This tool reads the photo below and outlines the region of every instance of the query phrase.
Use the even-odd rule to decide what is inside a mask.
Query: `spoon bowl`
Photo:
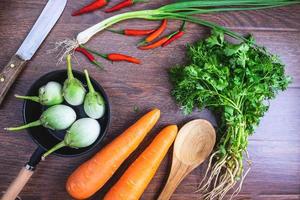
[[[201,119],[196,119],[185,124],[180,130],[175,141],[174,146],[173,156],[171,169],[168,180],[163,190],[157,200],[168,200],[182,180],[194,169],[204,162],[207,157],[209,156],[212,151],[215,144],[216,136],[215,131],[212,125],[208,121]]]
[[[181,128],[176,139],[174,146],[174,153],[178,160],[187,165],[194,166],[196,167],[204,161],[208,156],[210,154],[215,143],[215,137],[216,139],[215,131],[211,124],[207,120],[198,119],[189,122]]]

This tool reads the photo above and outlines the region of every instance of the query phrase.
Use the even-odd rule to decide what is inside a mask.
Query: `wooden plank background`
[[[252,33],[257,38],[257,43],[265,46],[271,51],[279,55],[285,64],[287,73],[293,77],[293,82],[287,91],[279,94],[277,99],[271,102],[270,110],[265,116],[256,132],[250,139],[249,150],[253,163],[252,169],[245,181],[244,186],[238,199],[258,199],[267,200],[300,199],[300,89],[300,6],[287,7],[267,10],[238,12],[204,16],[207,19],[212,20],[242,34]],[[128,54],[142,59],[143,65],[135,65],[124,63],[113,64],[103,61],[106,71],[100,71],[81,56],[77,56],[78,63],[74,65],[74,69],[81,70],[88,68],[92,76],[104,86],[111,100],[112,108],[112,122],[107,136],[98,149],[118,135],[140,116],[152,107],[159,107],[162,112],[161,120],[139,148],[121,168],[108,184],[91,199],[100,199],[126,168],[145,147],[162,127],[168,124],[176,123],[180,126],[191,119],[198,118],[208,119],[215,125],[215,117],[208,111],[195,111],[191,116],[184,116],[169,94],[171,87],[168,80],[167,71],[172,66],[185,63],[185,44],[205,37],[210,33],[206,27],[188,24],[187,33],[181,40],[165,48],[156,49],[151,51],[138,51],[135,46],[139,40],[138,38],[126,37],[106,32],[100,33],[89,42],[88,46],[104,53],[117,52]],[[63,63],[57,65],[56,53],[48,53],[54,46],[55,42],[74,37],[77,33],[94,24],[112,15],[99,11],[79,17],[71,17],[71,12],[87,4],[91,0],[69,1],[63,14],[51,33],[10,91],[0,111],[0,192],[4,191],[30,156],[36,146],[24,130],[20,133],[10,133],[3,131],[4,127],[22,123],[21,109],[23,104],[12,96],[16,93],[24,94],[35,80],[42,75],[53,70],[66,68]],[[9,59],[16,51],[40,13],[46,3],[46,0],[0,0],[0,66],[4,66]],[[44,162],[40,163],[36,172],[21,194],[22,200],[65,200],[70,199],[64,188],[66,179],[71,172],[81,163],[91,157],[92,154],[74,158],[66,158],[51,156]],[[200,195],[193,193],[202,177],[206,167],[202,166],[193,171],[182,183],[173,195],[172,200],[197,200]],[[156,175],[142,197],[143,200],[151,200],[156,198],[166,180],[170,165],[171,153],[164,160]],[[114,26],[117,28],[147,28],[156,27],[160,22],[132,20]],[[125,10],[154,8],[171,1],[152,1]],[[168,26],[169,31],[176,29],[181,24],[171,20]],[[137,114],[133,110],[133,106],[138,106],[141,111]],[[117,0],[112,0],[110,5],[116,4]]]

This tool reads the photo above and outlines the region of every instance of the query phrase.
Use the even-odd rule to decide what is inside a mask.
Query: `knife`
[[[55,24],[61,15],[66,5],[67,0],[49,0],[36,22],[16,53],[12,57],[8,63],[0,72],[0,106],[3,101],[6,94],[11,86],[26,64],[32,57],[35,53]]]

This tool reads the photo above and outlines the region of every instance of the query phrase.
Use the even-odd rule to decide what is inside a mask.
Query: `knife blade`
[[[0,104],[1,104],[6,94],[14,81],[22,70],[25,65],[27,61],[29,61],[38,49],[42,43],[56,23],[61,15],[66,5],[67,0],[49,0],[35,23],[27,36],[16,53],[11,59],[5,67],[1,70],[0,75]]]
[[[27,36],[18,50],[16,54],[17,55],[24,60],[30,60],[39,47],[53,27],[61,15],[65,7],[67,0],[49,0],[36,22]]]

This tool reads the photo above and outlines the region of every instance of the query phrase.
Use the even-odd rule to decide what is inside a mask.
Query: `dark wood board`
[[[281,57],[286,66],[287,73],[293,77],[293,82],[287,91],[280,93],[276,99],[271,102],[271,106],[254,135],[250,137],[249,152],[253,162],[252,169],[245,181],[243,189],[237,199],[288,200],[300,199],[300,110],[299,106],[300,98],[300,6],[287,7],[267,10],[238,12],[204,16],[205,18],[216,22],[243,34],[252,33],[259,44],[263,45]],[[104,142],[97,149],[113,139],[149,109],[156,106],[161,109],[162,115],[158,124],[134,154],[124,164],[110,182],[91,199],[100,199],[126,168],[145,147],[164,125],[175,123],[180,126],[191,119],[198,118],[206,118],[216,125],[214,115],[208,111],[196,112],[189,116],[184,116],[169,94],[171,86],[168,80],[167,70],[175,64],[185,64],[185,44],[196,41],[207,36],[210,32],[206,27],[188,24],[187,33],[181,40],[165,48],[148,51],[140,51],[135,48],[138,38],[125,37],[107,32],[100,33],[89,42],[87,46],[100,50],[104,53],[117,52],[128,54],[142,59],[143,65],[135,65],[124,63],[117,63],[113,64],[103,61],[106,71],[101,71],[91,64],[80,55],[76,55],[78,63],[74,62],[74,69],[81,70],[87,68],[91,74],[106,90],[110,98],[112,106],[112,123]],[[79,17],[71,17],[71,12],[88,3],[90,0],[69,1],[65,10],[59,21],[34,57],[29,63],[10,91],[0,111],[0,192],[4,192],[36,147],[24,130],[19,133],[10,133],[3,131],[4,127],[22,123],[21,111],[23,102],[13,98],[14,93],[24,94],[35,80],[42,75],[53,70],[65,68],[64,62],[57,65],[57,54],[49,51],[54,48],[54,43],[63,39],[75,37],[77,33],[94,24],[112,15],[99,11]],[[16,51],[43,8],[47,1],[33,0],[0,0],[0,66],[4,66]],[[36,172],[21,194],[22,200],[64,200],[71,199],[65,191],[65,181],[69,174],[81,163],[91,157],[93,153],[84,156],[71,158],[66,158],[51,156],[44,162],[40,163]],[[171,200],[198,200],[199,194],[193,194],[206,169],[202,166],[193,171],[180,185]],[[143,200],[152,200],[156,199],[166,179],[170,166],[171,152],[164,160],[154,178],[142,197]],[[115,28],[133,27],[132,28],[156,27],[160,22],[132,20],[118,24]],[[125,10],[154,8],[171,1],[152,1]],[[181,24],[172,20],[169,24],[169,30],[174,30]],[[138,106],[142,110],[136,114],[133,110],[134,106]],[[114,4],[118,0],[113,0],[110,5]]]

